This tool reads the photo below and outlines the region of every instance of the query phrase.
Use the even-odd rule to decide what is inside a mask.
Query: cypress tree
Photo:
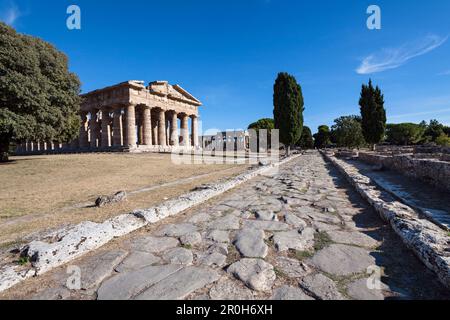
[[[295,78],[287,73],[279,73],[274,86],[274,116],[275,128],[279,130],[280,140],[286,147],[286,154],[289,155],[292,145],[298,142],[301,137],[303,126],[303,118],[304,104],[302,90]]]
[[[372,145],[372,149],[374,150],[376,144],[381,142],[385,136],[386,126],[386,112],[384,108],[384,97],[379,87],[374,88],[370,79],[368,85],[363,84],[359,102],[361,113],[363,134],[366,142]]]
[[[304,126],[302,131],[302,135],[299,142],[299,146],[303,149],[313,149],[314,147],[314,142],[313,138],[312,133],[309,127],[305,126]]]

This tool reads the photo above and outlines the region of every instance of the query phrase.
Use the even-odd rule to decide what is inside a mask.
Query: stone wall
[[[417,159],[407,155],[402,155],[388,156],[365,152],[359,152],[359,159],[367,163],[377,165],[381,165],[388,169],[394,170],[444,190],[450,191],[450,162],[431,159]]]

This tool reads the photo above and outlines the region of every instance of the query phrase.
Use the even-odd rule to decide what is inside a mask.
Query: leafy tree
[[[422,141],[425,130],[424,126],[420,124],[408,123],[401,123],[399,124],[388,124],[386,132],[387,140],[390,144],[397,145],[409,145],[416,144]]]
[[[349,148],[360,147],[366,144],[363,134],[361,124],[361,118],[357,116],[351,115],[353,116],[344,116],[339,118],[334,121],[335,123],[332,127],[331,135],[334,139],[338,147],[345,147]]]
[[[322,125],[318,127],[318,131],[319,132],[314,135],[315,147],[316,148],[320,149],[328,147],[331,143],[330,137],[331,137],[330,131],[329,127],[325,125]]]
[[[424,134],[426,137],[430,137],[430,139],[432,142],[436,142],[436,139],[446,133],[444,131],[444,126],[436,120],[431,120],[426,129]]]
[[[436,139],[436,144],[442,146],[450,147],[450,137],[443,133]]]
[[[366,142],[372,145],[373,150],[376,144],[381,142],[385,136],[386,122],[386,112],[384,108],[384,97],[378,86],[374,88],[370,79],[368,85],[363,84],[359,103],[361,112],[363,134]]]
[[[301,148],[306,150],[307,149],[313,149],[314,147],[314,141],[311,130],[309,127],[305,126],[303,128],[301,137],[298,143]]]
[[[248,129],[253,129],[257,131],[257,133],[260,129],[264,129],[271,130],[275,128],[275,124],[273,119],[267,118],[263,118],[249,125]]]
[[[280,140],[286,147],[286,153],[289,154],[291,146],[299,141],[303,128],[303,118],[304,104],[302,90],[295,78],[287,73],[279,73],[274,86],[274,116],[275,128],[280,130]]]
[[[0,161],[8,161],[8,148],[12,142],[20,143],[26,140],[35,140],[68,142],[76,137],[79,131],[80,119],[78,113],[80,105],[80,82],[76,75],[68,71],[68,60],[65,55],[43,40],[26,35],[19,34],[12,28],[0,22]]]

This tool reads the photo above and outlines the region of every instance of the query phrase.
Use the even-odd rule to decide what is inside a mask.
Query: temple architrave
[[[19,154],[30,153],[65,152],[123,151],[128,152],[169,152],[178,149],[199,149],[198,125],[199,107],[203,104],[179,85],[171,85],[166,81],[155,81],[146,86],[143,81],[128,81],[81,95],[83,99],[80,112],[81,124],[78,140],[68,143],[63,143],[52,141],[34,141],[20,144],[17,150]]]

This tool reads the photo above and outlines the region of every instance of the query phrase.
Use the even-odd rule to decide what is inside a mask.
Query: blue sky
[[[285,71],[294,75],[302,86],[305,102],[305,123],[315,131],[320,124],[331,125],[338,116],[359,113],[358,101],[361,84],[370,78],[384,90],[389,123],[435,119],[450,125],[450,18],[450,0],[421,1],[309,0],[199,0],[169,1],[138,0],[134,1],[88,0],[0,0],[0,19],[14,26],[18,31],[40,37],[54,44],[69,56],[71,70],[78,74],[83,84],[84,92],[127,80],[167,80],[181,85],[204,103],[201,112],[203,129],[214,128],[222,129],[245,128],[256,119],[272,116],[272,96],[273,84],[278,72]],[[68,30],[66,26],[66,8],[72,4],[79,5],[82,13],[82,30]],[[366,8],[372,4],[380,5],[382,15],[382,30],[368,30]]]

